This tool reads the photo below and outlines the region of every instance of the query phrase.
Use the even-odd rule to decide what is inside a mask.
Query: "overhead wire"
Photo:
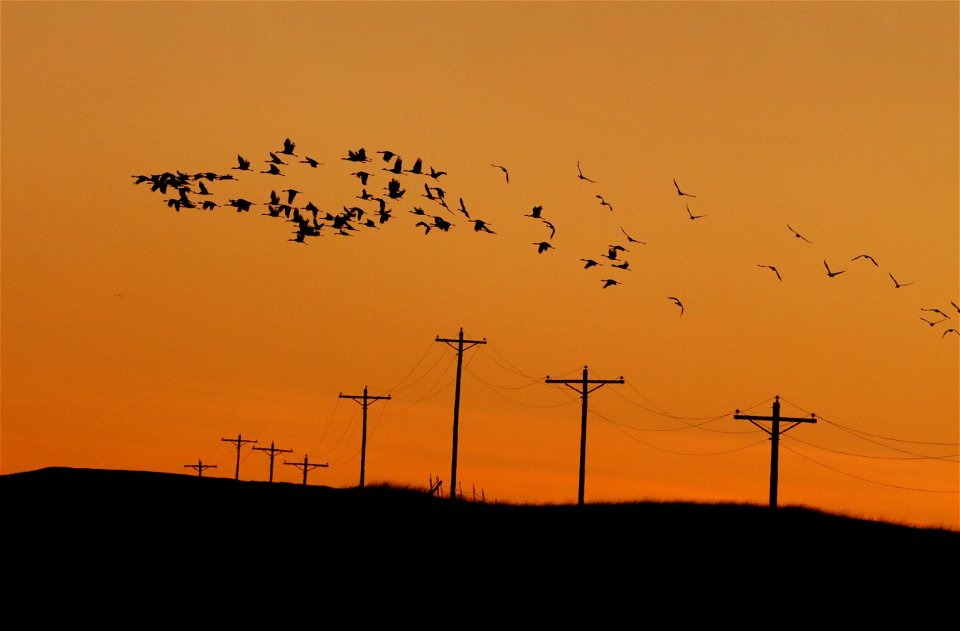
[[[934,456],[904,452],[909,455],[903,456],[879,456],[866,454],[862,454],[835,449],[815,444],[793,436],[782,436],[787,440],[792,440],[814,448],[820,449],[834,453],[867,459],[912,461],[921,460],[937,460],[945,462],[960,462],[960,453],[951,454],[939,456]]]

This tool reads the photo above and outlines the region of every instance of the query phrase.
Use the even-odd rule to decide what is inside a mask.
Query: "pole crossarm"
[[[202,460],[198,459],[197,464],[190,464],[184,465],[184,468],[190,468],[194,469],[198,471],[198,476],[202,477],[204,470],[212,468],[217,468],[217,465],[202,464]]]
[[[809,417],[780,417],[780,406],[779,395],[776,395],[772,408],[772,415],[768,416],[741,414],[739,409],[735,410],[734,419],[748,421],[769,435],[771,443],[771,454],[769,500],[769,506],[774,509],[777,505],[779,456],[779,436],[803,423],[817,423],[816,415],[812,413]],[[772,426],[768,429],[758,423],[762,421],[771,422]],[[790,423],[782,429],[780,423]]]
[[[305,454],[303,462],[296,462],[284,461],[283,465],[295,466],[303,472],[303,484],[307,485],[307,473],[316,468],[325,468],[330,465],[327,463],[309,463],[308,459],[308,455]]]
[[[383,395],[377,396],[369,395],[367,386],[365,386],[362,395],[347,395],[340,393],[338,398],[345,399],[350,399],[356,402],[362,406],[363,413],[362,422],[362,437],[361,454],[360,477],[359,487],[364,487],[365,479],[366,444],[367,440],[367,411],[370,403],[380,400],[390,400],[392,395]]]
[[[465,339],[462,327],[461,327],[457,338],[443,338],[436,336],[435,341],[447,344],[457,352],[457,365],[453,422],[451,478],[450,483],[450,499],[456,499],[457,482],[456,478],[458,443],[460,397],[462,373],[463,351],[477,345],[487,344],[486,338],[478,340],[471,340]]]
[[[584,366],[581,379],[553,379],[547,376],[545,380],[546,384],[557,384],[564,385],[572,389],[580,395],[582,400],[581,421],[580,462],[578,497],[578,505],[584,505],[585,470],[586,438],[588,403],[588,395],[605,385],[614,384],[623,384],[624,380],[622,376],[617,379],[588,379],[588,367]]]

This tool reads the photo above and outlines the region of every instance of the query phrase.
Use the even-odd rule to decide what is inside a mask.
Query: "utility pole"
[[[198,471],[198,477],[202,477],[204,470],[210,468],[217,468],[217,465],[204,465],[201,460],[198,459],[198,464],[192,464],[184,465],[185,468],[192,468]]]
[[[549,384],[562,384],[568,386],[580,395],[582,400],[581,427],[578,503],[581,507],[584,503],[585,464],[587,419],[588,409],[588,394],[608,384],[624,384],[623,376],[613,380],[588,379],[588,367],[584,366],[581,379],[551,379],[548,375],[545,382]]]
[[[235,480],[239,480],[240,452],[242,445],[248,443],[256,443],[258,440],[250,440],[242,439],[242,435],[239,433],[237,439],[225,438],[220,439],[224,442],[236,443],[237,456],[236,461]]]
[[[359,484],[360,488],[364,488],[365,472],[365,461],[367,434],[367,410],[370,402],[378,400],[387,400],[391,399],[391,395],[379,396],[372,396],[368,395],[368,390],[365,385],[362,395],[349,395],[339,394],[339,398],[344,398],[351,399],[362,405],[363,412],[362,423],[362,438],[361,453],[360,480]]]
[[[463,351],[477,345],[487,343],[485,338],[481,340],[465,340],[462,327],[460,327],[458,338],[452,339],[436,337],[435,341],[445,343],[457,351],[457,365],[453,425],[452,470],[450,484],[450,498],[455,500],[457,485],[456,477],[457,465],[459,413]]]
[[[313,464],[308,463],[308,456],[306,453],[303,462],[294,462],[284,461],[284,465],[290,465],[295,466],[303,471],[303,485],[307,485],[307,472],[315,468],[330,466],[327,463]]]
[[[273,482],[274,459],[277,453],[292,453],[293,449],[280,449],[275,447],[272,441],[270,448],[260,447],[253,447],[254,450],[258,450],[266,452],[269,452],[270,463],[269,482]]]
[[[779,444],[780,435],[802,423],[816,423],[816,417],[814,413],[809,417],[798,418],[780,417],[780,408],[779,395],[776,395],[772,408],[772,416],[742,415],[739,409],[735,410],[734,419],[747,420],[771,436],[771,454],[769,500],[769,508],[777,508],[778,476]],[[759,421],[771,421],[773,426],[769,430],[756,422]],[[782,430],[779,422],[793,423]]]

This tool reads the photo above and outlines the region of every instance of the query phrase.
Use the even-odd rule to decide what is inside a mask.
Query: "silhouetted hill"
[[[241,571],[246,577],[284,576],[326,582],[338,576],[340,589],[358,579],[369,587],[388,579],[391,590],[450,589],[449,580],[459,581],[462,587],[482,585],[521,589],[579,585],[593,595],[653,584],[724,592],[748,594],[800,584],[821,590],[881,585],[890,590],[956,588],[960,555],[960,533],[850,518],[802,508],[785,507],[774,511],[757,505],[674,503],[589,504],[585,506],[484,504],[433,497],[417,489],[378,486],[345,489],[148,472],[57,468],[0,476],[9,569],[52,563],[58,568],[98,567],[132,580],[174,573],[180,581],[229,579]]]

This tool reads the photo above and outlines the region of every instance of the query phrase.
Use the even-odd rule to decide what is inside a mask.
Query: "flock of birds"
[[[251,160],[239,154],[231,173],[170,171],[157,174],[132,176],[136,185],[149,184],[150,190],[164,196],[166,205],[179,212],[184,209],[214,210],[219,207],[233,208],[238,212],[249,212],[253,206],[264,206],[265,215],[293,223],[291,242],[303,244],[325,232],[340,236],[352,236],[364,229],[379,228],[395,219],[395,213],[401,212],[400,199],[411,200],[408,188],[422,189],[418,199],[406,211],[416,219],[414,226],[425,234],[449,232],[461,219],[472,225],[473,232],[493,235],[497,234],[489,221],[474,215],[461,195],[455,199],[441,183],[448,172],[432,167],[427,168],[419,156],[408,169],[396,151],[382,150],[375,152],[380,158],[369,157],[365,148],[351,149],[339,159],[357,166],[349,175],[356,178],[360,189],[356,197],[359,201],[332,212],[313,203],[305,192],[292,187],[273,190],[259,202],[240,197],[217,200],[210,188],[217,182],[237,180],[240,174],[255,173],[284,178],[291,168],[317,169],[325,164],[312,157],[296,154],[296,144],[287,137],[279,149],[267,152],[263,169],[256,168]],[[647,243],[631,236],[621,225],[622,236],[607,246],[603,254],[580,258],[583,270],[606,266],[617,271],[599,280],[602,289],[623,285],[622,273],[630,270],[630,263],[625,257],[631,247]],[[535,205],[524,216],[538,222],[545,230],[543,238],[532,243],[537,254],[544,254],[552,250],[556,227],[544,214],[543,205]],[[933,328],[955,318],[937,307],[921,307],[921,320]],[[674,177],[673,187],[691,222],[708,216],[692,211],[689,201],[698,197],[683,189]],[[758,263],[756,267],[768,270],[782,283],[784,277],[776,266],[768,263]],[[825,258],[823,264],[828,278],[835,278],[848,270],[833,268]],[[861,261],[880,267],[870,254],[859,254],[849,260],[853,263]],[[577,180],[594,185],[595,180],[585,175],[580,163],[576,161]],[[509,168],[492,162],[491,167],[502,173],[505,184],[510,185]],[[812,241],[788,224],[786,228],[797,239],[809,245]],[[683,316],[685,309],[683,302],[676,296],[666,296]],[[614,212],[614,206],[600,194],[595,194],[600,206]],[[889,272],[894,289],[909,287],[913,282],[901,282]],[[942,337],[960,333],[957,328],[942,326]],[[367,189],[385,178],[387,183],[374,194]],[[960,306],[950,300],[951,307],[960,315]]]

